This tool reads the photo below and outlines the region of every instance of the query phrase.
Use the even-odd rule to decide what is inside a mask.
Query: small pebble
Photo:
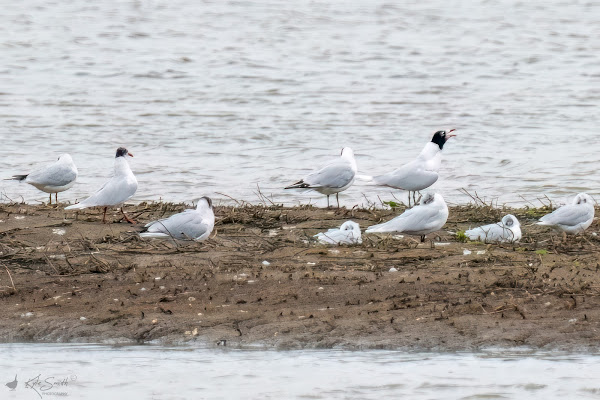
[[[395,272],[399,271],[395,268],[393,267],[389,269],[389,272]]]
[[[470,255],[472,252],[470,250],[466,249],[463,250],[463,255]]]
[[[270,262],[266,261],[266,260],[261,263],[265,266],[269,266],[270,264],[271,263]]]
[[[80,318],[81,321],[85,321],[87,318],[82,316]]]

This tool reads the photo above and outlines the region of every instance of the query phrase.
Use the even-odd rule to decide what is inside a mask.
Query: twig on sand
[[[229,195],[219,192],[215,192],[215,193],[226,197],[232,200],[239,206],[244,206],[244,202],[243,201],[241,202]]]
[[[259,197],[259,198],[262,203],[266,206],[267,206],[267,200],[272,206],[276,206],[276,205],[273,201],[263,194],[258,184],[259,183],[256,184],[257,188],[257,192],[254,193]]]
[[[12,286],[12,287],[15,292],[17,291],[13,280],[10,272],[6,265],[2,264],[6,270],[10,279]]]

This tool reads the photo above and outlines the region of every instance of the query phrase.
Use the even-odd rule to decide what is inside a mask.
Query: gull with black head
[[[106,213],[108,207],[117,207],[121,206],[121,211],[126,221],[130,223],[136,223],[125,214],[122,206],[124,202],[131,198],[135,193],[138,186],[138,182],[132,171],[126,158],[127,156],[134,157],[123,147],[119,147],[116,152],[114,164],[114,175],[98,190],[88,198],[79,203],[66,207],[65,210],[82,209],[93,207],[104,207],[103,221],[101,222],[106,223]]]
[[[427,143],[417,157],[412,161],[386,174],[375,176],[361,176],[361,178],[368,180],[376,185],[408,191],[408,199],[410,207],[410,192],[413,192],[413,199],[416,203],[414,192],[418,192],[427,188],[434,184],[439,178],[438,172],[441,165],[441,153],[446,142],[451,138],[457,136],[450,133],[456,130],[452,129],[448,131],[443,130],[435,132],[430,142]]]

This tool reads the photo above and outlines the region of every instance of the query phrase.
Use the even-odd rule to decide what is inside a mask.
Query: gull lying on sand
[[[207,239],[210,235],[214,228],[215,218],[212,206],[212,200],[208,197],[202,197],[199,201],[196,209],[188,209],[180,213],[172,215],[171,217],[151,222],[145,225],[146,231],[141,233],[140,236],[146,238],[169,238],[181,240],[187,240],[202,241]]]
[[[330,229],[326,232],[321,232],[314,236],[321,244],[358,244],[362,243],[361,233],[359,224],[352,221],[346,221],[338,228]]]
[[[468,230],[465,233],[470,240],[476,240],[487,243],[503,243],[507,242],[511,243],[519,241],[522,237],[519,220],[514,216],[510,214],[504,216],[500,222],[486,225],[476,228]]]

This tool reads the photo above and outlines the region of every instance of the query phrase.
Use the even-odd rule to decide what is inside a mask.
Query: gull
[[[64,154],[59,157],[57,161],[52,164],[37,169],[28,174],[22,175],[15,175],[5,180],[15,180],[22,181],[29,184],[46,193],[49,193],[49,204],[51,204],[51,194],[55,193],[56,203],[58,203],[57,194],[59,192],[65,191],[73,186],[78,175],[77,168],[69,154]]]
[[[329,209],[329,195],[336,194],[337,203],[339,209],[339,193],[350,187],[354,182],[357,170],[357,166],[352,149],[348,147],[344,147],[341,151],[341,156],[327,164],[319,170],[311,173],[299,181],[283,189],[291,189],[314,190],[327,196],[327,205]]]
[[[585,231],[593,222],[595,212],[592,197],[585,193],[580,193],[574,198],[572,203],[561,207],[551,213],[540,218],[538,225],[556,226],[566,234],[570,234],[574,235]]]
[[[362,243],[360,227],[358,223],[351,221],[346,221],[339,227],[341,228],[330,229],[326,232],[322,232],[315,235],[314,236],[321,244],[358,244]]]
[[[145,225],[146,231],[141,233],[139,237],[150,238],[170,238],[184,240],[204,241],[209,237],[214,228],[215,218],[212,205],[212,200],[208,197],[202,197],[198,203],[196,209],[188,209],[180,213],[172,215],[168,218],[151,222]]]
[[[387,222],[369,227],[365,233],[392,232],[405,233],[411,235],[420,236],[421,242],[425,242],[425,235],[440,230],[446,222],[449,214],[448,208],[442,196],[436,193],[427,193],[417,206],[407,210],[402,214]]]
[[[114,174],[112,178],[104,184],[101,188],[88,198],[79,203],[66,207],[65,210],[78,209],[82,209],[92,207],[104,207],[103,221],[101,222],[106,223],[106,213],[108,207],[117,207],[121,205],[135,194],[138,186],[138,182],[130,168],[125,156],[134,157],[124,147],[118,147],[114,163]],[[125,219],[130,223],[135,223],[125,213],[121,206],[121,211]]]
[[[486,243],[503,243],[507,242],[511,243],[519,241],[522,237],[519,220],[514,216],[510,214],[504,216],[500,222],[486,225],[465,231],[465,235],[471,240],[477,240]]]
[[[450,135],[456,129],[452,129],[447,132],[443,130],[435,132],[431,141],[426,144],[418,156],[412,161],[386,174],[375,176],[361,176],[361,178],[371,181],[376,185],[394,188],[408,191],[409,207],[410,205],[410,192],[413,191],[413,201],[417,192],[426,189],[435,183],[439,177],[438,172],[441,165],[441,152],[447,140],[457,135]]]

